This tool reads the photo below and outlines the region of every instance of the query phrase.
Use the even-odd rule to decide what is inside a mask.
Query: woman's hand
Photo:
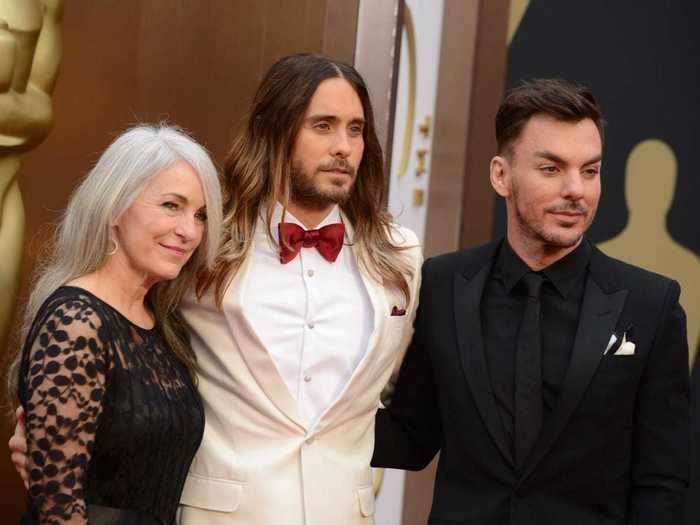
[[[15,413],[17,422],[15,428],[13,436],[9,440],[8,444],[11,454],[11,460],[14,465],[16,470],[22,479],[25,487],[28,488],[27,448],[25,428],[25,413],[21,406],[17,408]]]

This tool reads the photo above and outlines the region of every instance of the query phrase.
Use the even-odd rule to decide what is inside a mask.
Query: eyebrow
[[[316,122],[326,120],[332,121],[336,121],[340,120],[337,115],[329,114],[316,114],[308,116],[306,120],[312,122]],[[365,118],[357,117],[350,120],[350,124],[360,124],[365,125]]]
[[[567,162],[563,159],[557,155],[551,152],[547,151],[538,151],[534,153],[536,156],[561,164],[567,164]],[[585,166],[599,162],[602,160],[602,155],[598,154],[582,164],[584,166]]]
[[[173,197],[185,203],[188,203],[189,201],[186,197],[178,193],[173,192],[170,192],[163,194],[162,197]],[[199,209],[204,209],[206,208],[206,204],[205,204]]]
[[[173,197],[179,200],[184,202],[188,202],[188,199],[184,196],[178,193],[172,192],[168,192],[163,194],[162,193],[162,197]]]

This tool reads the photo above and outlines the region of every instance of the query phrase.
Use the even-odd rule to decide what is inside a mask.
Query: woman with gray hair
[[[165,126],[137,126],[120,135],[108,148],[73,195],[58,230],[53,253],[41,268],[28,302],[23,324],[24,347],[14,360],[9,385],[25,411],[28,451],[29,511],[23,523],[172,523],[188,468],[202,437],[205,416],[195,386],[195,361],[184,324],[176,309],[183,292],[194,284],[198,272],[213,265],[221,229],[221,195],[216,169],[205,150],[180,130]]]

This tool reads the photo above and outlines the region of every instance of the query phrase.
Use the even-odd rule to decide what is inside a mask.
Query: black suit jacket
[[[595,249],[591,257],[577,333],[566,378],[557,402],[522,470],[516,471],[491,389],[483,347],[479,303],[498,247],[497,243],[426,260],[413,341],[407,352],[389,408],[377,412],[374,466],[420,470],[440,451],[430,524],[526,525],[604,525],[608,524],[671,525],[681,524],[684,492],[689,476],[689,379],[685,318],[678,301],[680,290],[676,282],[615,260]],[[636,353],[631,356],[603,355],[612,333],[630,327]]]

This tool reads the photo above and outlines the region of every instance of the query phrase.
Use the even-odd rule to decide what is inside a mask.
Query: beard
[[[569,248],[575,246],[579,241],[592,222],[595,211],[590,209],[581,202],[574,202],[548,207],[544,212],[567,211],[565,210],[577,211],[584,214],[585,220],[582,229],[573,229],[569,231],[560,229],[548,228],[543,219],[539,219],[534,213],[527,213],[534,208],[520,198],[518,189],[514,184],[513,191],[514,215],[520,229],[527,238],[541,242],[546,245],[557,248]]]
[[[325,164],[319,165],[311,176],[299,163],[293,164],[291,174],[291,199],[298,204],[311,209],[322,210],[331,205],[344,203],[349,199],[357,170],[350,163],[343,159],[338,159]],[[350,185],[334,184],[331,180],[330,184],[323,185],[316,176],[323,172],[332,170],[345,171],[352,179]]]

